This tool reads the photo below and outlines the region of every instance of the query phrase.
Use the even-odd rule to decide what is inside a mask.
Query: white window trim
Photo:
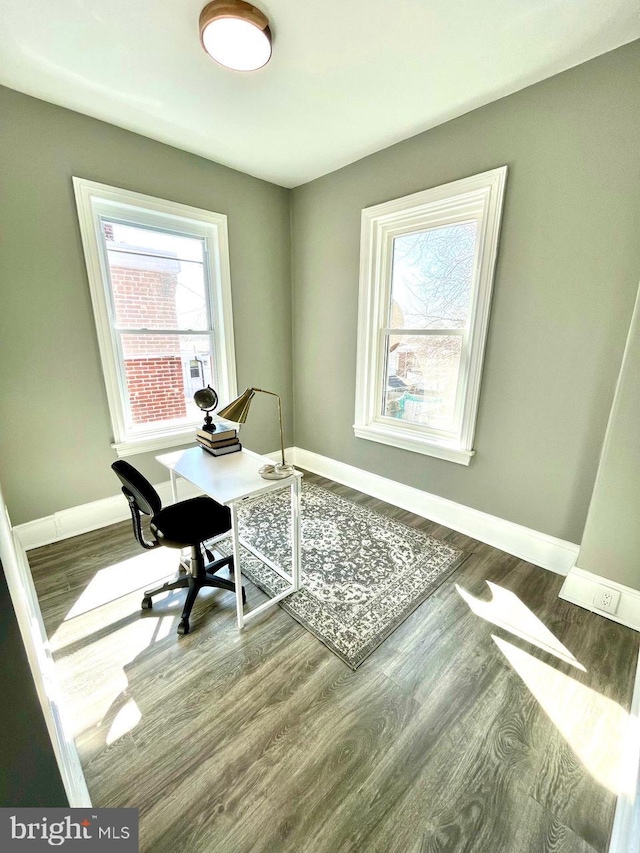
[[[468,465],[475,452],[473,446],[496,260],[507,167],[503,166],[474,176],[367,208],[362,211],[356,379],[356,402],[354,432],[357,437]],[[458,425],[454,436],[384,416],[380,412],[384,367],[384,333],[390,295],[393,240],[396,235],[469,220],[478,222],[477,248],[468,334],[464,335],[467,358],[462,360],[458,399]]]
[[[218,377],[216,390],[223,401],[237,397],[237,387],[227,223],[227,215],[220,214],[74,177],[73,182],[104,378],[110,413],[114,440],[112,446],[120,457],[162,449],[187,443],[193,438],[193,424],[170,428],[150,428],[137,435],[127,431],[124,406],[125,390],[116,355],[116,346],[105,285],[109,277],[100,231],[100,215],[122,216],[127,209],[137,224],[161,226],[174,230],[180,222],[189,233],[203,237],[207,247],[206,258],[210,288],[209,298],[215,325],[212,346]]]

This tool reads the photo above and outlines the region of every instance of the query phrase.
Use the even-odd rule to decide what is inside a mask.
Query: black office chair
[[[225,557],[214,561],[203,543],[231,529],[230,510],[208,497],[199,497],[179,502],[163,509],[160,497],[149,481],[125,460],[118,460],[111,466],[123,485],[122,490],[129,503],[136,540],[145,550],[163,546],[179,549],[191,547],[190,573],[166,583],[156,589],[145,592],[142,601],[142,609],[152,609],[152,596],[162,592],[183,588],[189,588],[177,632],[184,635],[190,633],[189,617],[199,591],[204,587],[216,587],[235,592],[235,583],[214,574],[227,565],[232,576],[234,571],[233,556]],[[151,517],[150,529],[155,539],[150,542],[146,541],[142,530],[141,513]],[[212,561],[205,565],[203,554],[203,547]],[[242,588],[242,599],[244,604],[247,596]]]

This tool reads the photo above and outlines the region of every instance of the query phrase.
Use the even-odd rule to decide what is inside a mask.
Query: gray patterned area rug
[[[355,670],[376,647],[394,631],[460,564],[466,555],[461,551],[431,537],[334,494],[318,486],[302,483],[302,589],[281,602],[280,606]],[[291,570],[290,535],[290,495],[288,488],[245,502],[239,512],[240,537],[287,572]],[[288,584],[273,570],[243,548],[242,573],[271,597],[283,590]]]

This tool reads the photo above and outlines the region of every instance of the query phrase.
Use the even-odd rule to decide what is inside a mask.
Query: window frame
[[[151,425],[134,431],[127,428],[127,392],[119,341],[112,309],[113,301],[109,269],[101,227],[101,217],[108,217],[127,223],[169,231],[203,239],[206,298],[208,302],[211,325],[206,331],[209,336],[217,391],[221,399],[234,399],[237,395],[237,386],[227,222],[225,215],[79,178],[72,177],[103,373],[113,433],[112,447],[120,457],[167,448],[189,442],[193,436],[193,429],[200,419],[173,427]],[[189,334],[194,332],[184,329],[179,334]]]
[[[469,466],[475,452],[473,447],[496,261],[507,171],[507,165],[480,174],[367,208],[362,211],[356,376],[355,436]],[[464,332],[456,404],[455,430],[446,431],[406,422],[381,414],[386,364],[386,336],[390,334],[411,334],[412,330],[392,329],[388,325],[391,300],[393,241],[398,236],[471,221],[478,222],[468,326]],[[445,329],[419,330],[420,334],[447,334]]]

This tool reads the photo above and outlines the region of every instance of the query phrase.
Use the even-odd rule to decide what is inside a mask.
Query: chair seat
[[[150,528],[162,545],[174,548],[181,548],[197,546],[204,541],[228,531],[231,525],[230,509],[207,497],[195,497],[164,508],[152,517]]]

